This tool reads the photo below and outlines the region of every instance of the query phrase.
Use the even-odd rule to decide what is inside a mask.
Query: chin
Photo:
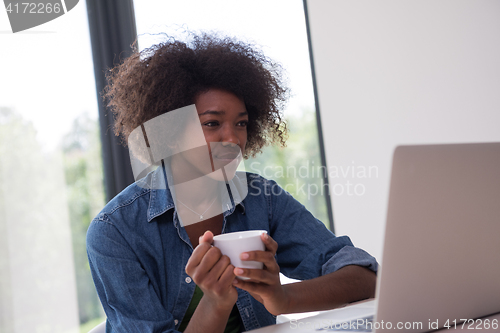
[[[225,166],[216,169],[216,171],[208,174],[205,176],[214,180],[223,182],[227,180],[228,181],[232,180],[234,177],[236,173],[238,164],[234,163],[230,163]]]
[[[227,178],[228,181],[232,179],[235,175],[239,165],[241,161],[241,155],[234,159],[224,160],[222,160],[214,159],[214,166],[216,171],[213,173],[217,175],[217,177],[223,177],[219,180],[224,181],[224,173]]]

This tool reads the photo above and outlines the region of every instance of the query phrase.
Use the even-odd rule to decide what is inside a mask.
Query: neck
[[[184,226],[199,222],[218,215],[222,213],[220,197],[220,181],[214,179],[207,175],[197,174],[187,168],[172,161],[169,172],[170,187],[174,198],[177,212]]]
[[[211,203],[215,197],[218,197],[219,193],[219,182],[208,177],[208,176],[204,176],[186,182],[174,185],[176,197],[191,208],[197,206]]]

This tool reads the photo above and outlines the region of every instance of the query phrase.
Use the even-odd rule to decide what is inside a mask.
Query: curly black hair
[[[219,89],[231,92],[244,102],[249,116],[247,145],[244,157],[255,156],[266,144],[277,143],[285,145],[287,129],[282,112],[289,95],[289,90],[285,83],[283,67],[267,57],[253,45],[228,37],[219,37],[216,33],[191,34],[190,42],[179,41],[172,38],[139,52],[135,43],[132,55],[110,71],[107,76],[108,84],[104,92],[104,96],[115,116],[115,135],[121,135],[124,143],[132,131],[145,122],[169,111],[193,104],[198,95],[210,89]]]

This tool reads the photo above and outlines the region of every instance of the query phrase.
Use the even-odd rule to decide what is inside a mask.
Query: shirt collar
[[[149,206],[147,212],[147,219],[149,223],[156,217],[175,207],[174,200],[163,171],[163,167],[159,167],[144,178],[138,181],[138,185],[144,187],[146,186],[150,188],[150,197]],[[243,201],[247,194],[248,188],[246,181],[246,173],[242,172],[237,172],[234,178],[229,181],[226,185],[226,191],[223,191],[222,208],[225,216],[233,213],[235,209],[234,203],[241,208],[243,213],[245,213],[245,207],[242,201]]]

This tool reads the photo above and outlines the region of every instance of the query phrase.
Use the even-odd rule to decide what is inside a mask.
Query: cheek
[[[243,149],[245,149],[248,137],[247,131],[245,131],[245,133],[241,136],[240,140],[240,144],[243,151],[245,150]]]
[[[203,128],[203,134],[206,142],[207,144],[211,142],[217,142],[216,137],[216,136],[213,131],[213,130]]]
[[[212,146],[214,143],[215,142],[208,137],[205,137],[207,147],[208,147],[209,154],[213,153],[212,152]]]

